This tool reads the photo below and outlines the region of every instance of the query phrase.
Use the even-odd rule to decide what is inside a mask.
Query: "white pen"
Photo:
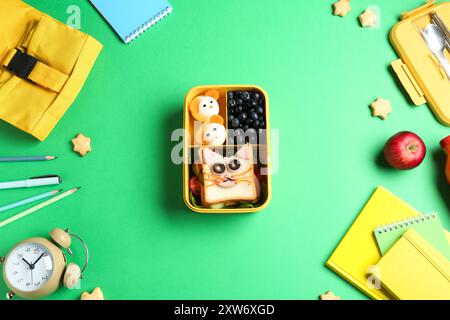
[[[58,175],[47,175],[49,176],[44,176],[29,178],[31,179],[24,180],[5,182],[0,182],[0,189],[28,188],[33,187],[46,186],[59,184],[63,181],[62,180]]]

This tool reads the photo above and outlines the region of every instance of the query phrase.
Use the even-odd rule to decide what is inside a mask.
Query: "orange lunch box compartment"
[[[264,209],[269,205],[272,196],[270,168],[270,130],[269,99],[268,95],[261,87],[254,85],[208,85],[204,86],[198,86],[190,89],[185,98],[183,116],[183,125],[185,132],[183,147],[183,198],[188,208],[197,213],[212,214],[222,214],[249,213],[258,212]],[[265,103],[265,111],[266,135],[256,144],[252,144],[253,152],[255,159],[254,163],[261,169],[268,173],[261,184],[261,196],[257,204],[246,207],[235,207],[213,208],[204,207],[197,205],[192,201],[189,183],[191,178],[195,175],[193,171],[193,164],[198,162],[198,155],[200,148],[204,147],[196,141],[194,131],[196,130],[195,121],[189,109],[191,102],[197,97],[203,95],[210,90],[216,90],[220,93],[217,100],[219,104],[219,114],[224,120],[225,129],[228,129],[228,106],[227,93],[231,91],[255,91],[259,93],[263,96]],[[227,140],[224,145],[209,147],[218,153],[228,155],[233,154],[239,150],[242,146],[231,142]]]

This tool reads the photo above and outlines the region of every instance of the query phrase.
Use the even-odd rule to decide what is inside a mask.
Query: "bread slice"
[[[255,183],[241,182],[236,185],[235,187],[226,189],[218,186],[213,186],[206,188],[203,185],[202,202],[205,206],[209,206],[215,204],[227,202],[240,202],[245,201],[252,202],[257,200],[257,195]]]
[[[241,147],[233,157],[225,158],[206,147],[200,149],[200,156],[202,164],[204,183],[201,194],[202,200],[202,204],[206,207],[217,204],[224,203],[254,202],[258,200],[260,192],[259,182],[254,174],[253,155],[253,148],[248,144]],[[241,169],[237,172],[229,172],[229,168],[221,175],[216,175],[213,171],[212,167],[217,163],[226,165],[231,161],[237,159],[241,164]],[[234,185],[230,187],[225,187],[219,182],[227,178],[232,179]]]

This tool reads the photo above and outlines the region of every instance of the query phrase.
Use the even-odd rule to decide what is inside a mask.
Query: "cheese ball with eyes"
[[[219,114],[219,104],[217,100],[219,99],[219,91],[215,90],[209,90],[203,95],[197,97],[193,99],[189,106],[189,109],[194,119],[198,121],[204,122],[208,121],[212,117]]]
[[[223,145],[226,140],[226,130],[224,124],[224,119],[218,115],[213,115],[209,121],[203,123],[200,127],[195,133],[194,140],[196,145],[197,144],[208,146],[218,146]]]
[[[226,139],[226,132],[225,127],[221,124],[213,122],[208,122],[210,123],[205,123],[203,127],[203,145],[214,146],[218,146],[223,145]]]

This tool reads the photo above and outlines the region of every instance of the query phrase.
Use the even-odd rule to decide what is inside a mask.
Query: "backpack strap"
[[[16,48],[10,50],[7,54],[3,62],[3,66],[9,71],[19,77],[37,84],[46,89],[52,90],[57,93],[61,92],[69,76],[55,69],[40,61],[36,58]]]

